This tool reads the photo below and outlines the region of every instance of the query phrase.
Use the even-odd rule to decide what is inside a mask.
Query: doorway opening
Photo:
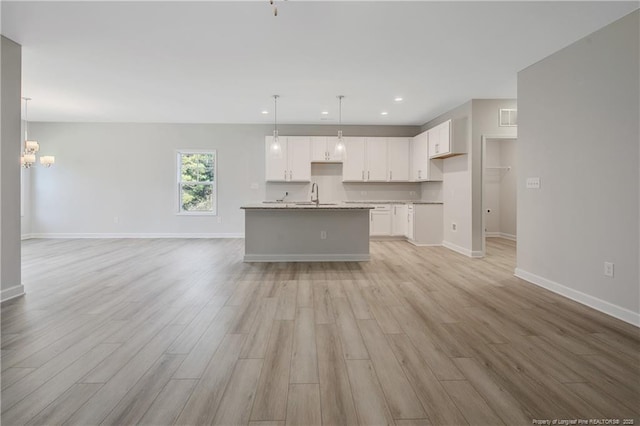
[[[482,198],[483,218],[482,222],[483,238],[483,251],[486,256],[490,256],[502,246],[515,248],[517,236],[517,176],[516,139],[507,137],[483,137],[482,146],[483,150],[482,163]],[[497,244],[487,245],[487,239]]]

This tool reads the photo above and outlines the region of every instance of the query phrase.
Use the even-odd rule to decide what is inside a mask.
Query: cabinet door
[[[411,181],[424,181],[428,179],[428,157],[427,152],[428,138],[427,131],[415,136],[412,142],[412,170]]]
[[[390,181],[409,181],[409,156],[410,138],[387,138],[388,162],[388,172],[389,170],[388,179]]]
[[[407,219],[407,231],[406,235],[409,240],[413,240],[414,238],[414,212],[413,208],[409,209],[408,208]]]
[[[277,151],[272,150],[273,137],[268,135],[265,139],[265,175],[266,181],[284,181],[288,180],[287,155],[287,137],[279,137],[280,145],[280,149]]]
[[[346,149],[345,156],[343,160],[343,181],[363,181],[365,177],[365,142],[364,138],[354,137],[344,138],[344,140]]]
[[[450,127],[451,122],[450,120],[443,123],[438,126],[439,140],[441,152],[451,153],[451,143],[450,134],[451,136]]]
[[[311,137],[311,162],[323,162],[328,160],[327,155],[327,137]]]
[[[439,130],[437,127],[431,129],[427,132],[428,136],[428,149],[430,158],[434,158],[442,154],[439,138]]]
[[[398,236],[406,236],[407,230],[407,217],[408,209],[407,205],[404,204],[392,205],[392,230],[391,235]]]
[[[451,153],[451,119],[433,128],[428,131],[429,147],[429,158],[449,157]]]
[[[382,211],[370,210],[370,235],[375,236],[387,236],[391,235],[391,214],[390,210]]]
[[[309,137],[287,137],[288,169],[288,175],[287,177],[289,181],[307,182],[311,180],[311,156],[311,146]]]
[[[342,162],[344,155],[344,150],[337,150],[336,147],[338,144],[338,137],[327,137],[327,148],[328,160],[332,162]]]
[[[367,166],[365,179],[368,181],[387,181],[387,138],[367,138],[366,145],[366,150]]]

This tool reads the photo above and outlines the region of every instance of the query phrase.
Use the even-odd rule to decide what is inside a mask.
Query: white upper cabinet
[[[311,179],[310,137],[288,137],[287,149],[288,155],[289,173],[289,181],[305,182],[309,182]]]
[[[343,181],[365,181],[366,174],[365,151],[365,138],[359,137],[344,137],[345,149],[345,156],[343,162]]]
[[[428,138],[428,132],[426,131],[414,137],[411,141],[411,157],[410,180],[415,182],[428,181],[440,181],[443,179],[442,174],[442,160],[430,160],[428,154],[428,147],[429,143]]]
[[[311,142],[309,137],[279,137],[280,145],[280,152],[274,152],[271,148],[273,137],[268,135],[265,139],[265,173],[267,181],[276,181],[283,182],[287,181],[296,182],[309,182],[311,175]]]
[[[288,180],[287,147],[287,137],[279,137],[280,147],[278,151],[273,150],[271,146],[273,139],[272,135],[265,138],[265,176],[267,181],[284,181]]]
[[[395,137],[391,138],[387,138],[388,164],[388,181],[409,181],[409,158],[411,138],[402,138]]]
[[[383,182],[387,180],[387,138],[366,138],[366,146],[365,148],[367,164],[366,177],[366,181]]]
[[[452,120],[448,120],[428,130],[429,158],[445,158],[466,153],[466,140],[462,137],[456,137],[452,128]]]
[[[338,137],[311,137],[311,162],[343,162],[343,153],[336,150],[336,146],[338,141]]]
[[[337,151],[338,137],[280,136],[280,152],[272,152],[271,148],[273,137],[268,135],[265,139],[266,170],[266,180],[276,182],[309,182],[311,178],[311,162],[320,163],[343,163],[343,182],[405,182],[430,180],[429,165],[416,163],[417,145],[421,150],[417,157],[428,162],[426,135],[424,145],[416,143],[417,138],[395,137],[343,137],[345,150]]]
[[[327,137],[311,137],[311,162],[323,162],[327,161]]]
[[[368,137],[366,138],[345,138],[346,152],[343,169],[343,181],[360,182],[366,182],[409,181],[409,160],[410,138],[398,138]]]

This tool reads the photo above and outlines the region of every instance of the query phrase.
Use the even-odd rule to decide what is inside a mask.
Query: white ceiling
[[[472,98],[516,98],[516,72],[638,8],[638,2],[419,2],[277,1],[280,16],[274,17],[268,1],[223,2],[1,2],[2,34],[23,45],[23,95],[34,98],[29,105],[30,121],[261,123],[273,123],[273,94],[279,94],[278,119],[280,123],[336,123],[338,110],[336,95],[343,94],[343,124],[419,125]],[[329,111],[328,119],[322,120],[321,110]],[[405,98],[400,104],[392,100],[397,96]]]

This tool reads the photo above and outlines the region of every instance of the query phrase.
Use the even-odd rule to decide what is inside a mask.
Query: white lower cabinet
[[[436,245],[442,245],[443,235],[443,204],[403,203],[405,204],[373,204],[374,209],[370,211],[370,236],[405,237],[414,244],[427,246]]]
[[[407,204],[393,204],[391,213],[392,219],[391,236],[406,236],[407,234],[408,225],[407,222],[408,208]]]
[[[411,204],[407,206],[407,231],[406,235],[409,240],[414,240],[414,206],[415,205]]]
[[[387,236],[391,235],[392,225],[391,221],[392,217],[390,205],[375,205],[374,209],[370,211],[370,236]]]
[[[410,241],[417,245],[431,246],[434,245],[442,245],[443,237],[443,204],[413,204],[413,214],[409,213],[409,222],[413,222],[407,236]]]

